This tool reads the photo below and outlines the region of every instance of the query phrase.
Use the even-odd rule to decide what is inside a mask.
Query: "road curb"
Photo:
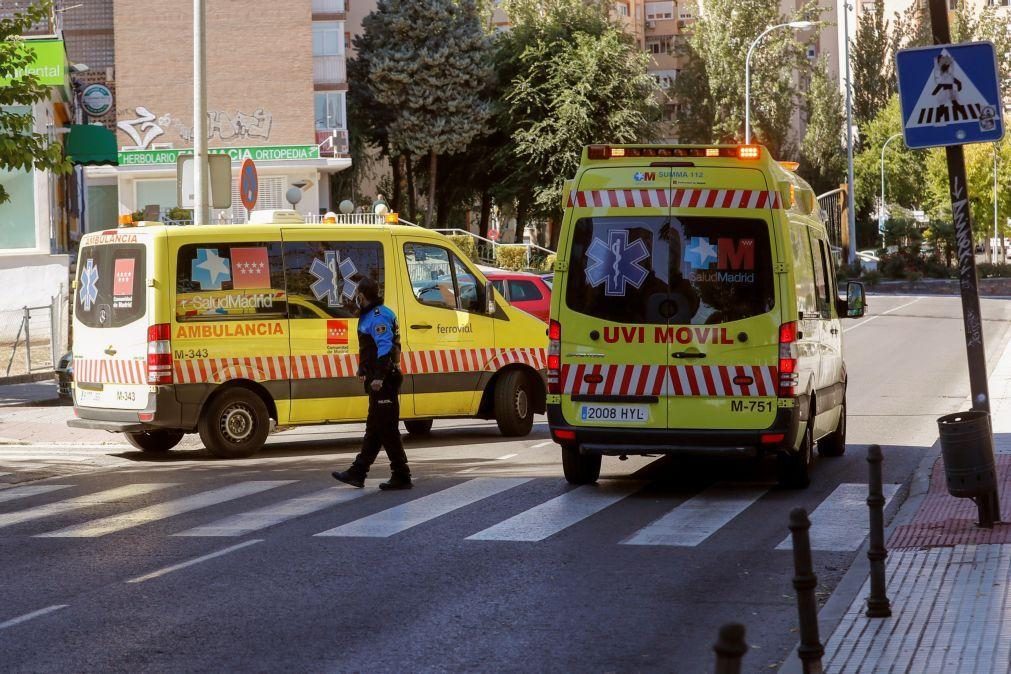
[[[818,614],[819,634],[823,645],[827,643],[864,585],[869,575],[870,565],[867,555],[869,541],[865,540],[852,564]],[[891,513],[891,520],[885,530],[885,541],[889,540],[894,529],[912,521],[929,489],[931,470],[940,456],[940,444],[937,440],[928,450],[917,466],[911,482],[900,489],[886,513],[886,517]],[[778,670],[779,674],[802,674],[802,663],[796,655],[796,645],[790,652],[786,661]]]

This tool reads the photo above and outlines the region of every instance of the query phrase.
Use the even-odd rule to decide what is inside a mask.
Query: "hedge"
[[[473,237],[466,235],[457,234],[447,236],[468,258],[475,263],[479,263],[477,247]]]

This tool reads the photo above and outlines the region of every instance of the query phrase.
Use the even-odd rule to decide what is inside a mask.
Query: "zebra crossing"
[[[368,480],[364,490],[335,486],[299,494],[286,493],[299,487],[300,480],[247,480],[176,496],[175,492],[192,490],[192,486],[168,482],[127,484],[91,493],[60,498],[81,488],[71,484],[38,484],[17,486],[0,491],[0,536],[24,536],[42,539],[95,539],[166,521],[167,536],[185,538],[235,538],[253,534],[264,537],[266,531],[314,515],[328,514],[342,523],[306,534],[315,538],[390,539],[435,520],[445,522],[469,507],[503,516],[496,524],[476,526],[459,539],[476,542],[507,542],[533,544],[549,540],[611,509],[625,508],[633,495],[645,503],[658,503],[667,511],[642,523],[638,508],[620,511],[637,530],[616,535],[610,542],[617,545],[692,548],[704,545],[771,494],[766,485],[718,483],[686,496],[643,497],[650,483],[632,480],[603,480],[600,484],[572,487],[548,478],[512,477],[475,477],[447,485],[424,485],[388,505],[379,497],[378,480]],[[822,500],[812,513],[811,547],[825,551],[856,551],[867,535],[866,485],[843,482]],[[257,505],[222,517],[214,515],[215,507],[254,501]],[[195,526],[173,525],[183,514],[206,520]],[[888,502],[898,492],[898,485],[884,485]],[[354,505],[353,519],[343,522],[342,508]],[[778,550],[790,550],[789,538],[774,547]],[[29,523],[39,530],[28,532],[15,527]],[[515,503],[527,506],[517,513]]]

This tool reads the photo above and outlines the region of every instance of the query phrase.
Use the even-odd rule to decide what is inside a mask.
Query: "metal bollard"
[[[869,467],[869,477],[867,502],[870,518],[868,559],[870,560],[870,595],[867,600],[866,616],[872,618],[883,618],[891,616],[890,602],[886,594],[886,565],[887,551],[885,547],[884,530],[884,505],[882,468],[883,456],[880,446],[875,444],[868,447],[867,460]]]
[[[793,583],[797,597],[800,633],[800,645],[798,649],[798,655],[802,662],[804,674],[823,674],[821,659],[825,651],[819,637],[816,596],[817,578],[813,571],[809,535],[810,523],[806,510],[802,508],[796,508],[791,512],[789,527],[791,531],[795,572]]]
[[[736,623],[730,623],[720,627],[718,639],[713,649],[717,656],[714,674],[741,674],[741,661],[748,649],[745,639],[745,629],[743,625]]]

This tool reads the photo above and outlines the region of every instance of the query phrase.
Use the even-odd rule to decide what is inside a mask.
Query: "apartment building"
[[[211,213],[216,222],[243,222],[249,217],[238,196],[238,167],[245,158],[253,159],[259,172],[258,208],[288,208],[285,193],[293,184],[303,188],[298,210],[314,217],[331,206],[330,175],[350,167],[346,120],[346,35],[347,3],[343,0],[308,0],[304,2],[278,3],[265,0],[234,0],[228,3],[206,3],[208,143],[210,152],[230,155],[233,169],[232,207]],[[193,151],[193,60],[192,3],[188,0],[116,0],[111,3],[114,44],[115,124],[119,165],[88,168],[89,231],[115,222],[119,215],[140,211],[163,218],[177,207],[176,166],[179,155]]]

